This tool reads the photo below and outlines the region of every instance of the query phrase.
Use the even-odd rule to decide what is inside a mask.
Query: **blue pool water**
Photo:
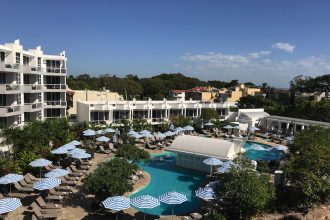
[[[268,145],[259,143],[251,141],[246,141],[246,142],[243,147],[244,147],[246,151],[245,151],[244,155],[245,155],[247,159],[252,160],[263,160],[267,161],[278,160],[284,157],[284,153],[280,151],[264,151],[249,149],[253,144],[257,144],[265,148],[269,148],[272,146]]]
[[[142,209],[140,211],[155,215],[170,215],[172,212],[172,208],[174,209],[174,213],[178,215],[182,215],[195,210],[199,206],[200,200],[198,197],[194,196],[194,191],[198,189],[201,185],[206,175],[206,173],[180,168],[176,166],[176,154],[174,153],[167,152],[160,154],[153,154],[152,157],[153,158],[150,162],[146,164],[142,162],[138,164],[142,169],[149,173],[151,177],[151,180],[148,186],[141,190],[129,196],[132,198],[141,195],[149,195],[153,196],[157,198],[161,195],[165,193],[170,191],[174,191],[185,194],[189,200],[179,205],[167,205],[163,203],[158,207],[151,209],[146,210]]]

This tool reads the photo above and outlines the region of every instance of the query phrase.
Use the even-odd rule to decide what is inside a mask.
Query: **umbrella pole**
[[[39,175],[40,173],[39,178],[41,178],[41,166],[40,168],[40,172]]]
[[[146,209],[145,207],[144,219],[145,220],[146,218]]]
[[[11,186],[12,184],[10,182],[9,186],[10,184],[10,195],[11,193]],[[12,196],[13,195],[9,196],[12,197]]]
[[[118,210],[116,213],[116,220],[118,220]]]
[[[172,220],[174,219],[174,208],[172,208]]]

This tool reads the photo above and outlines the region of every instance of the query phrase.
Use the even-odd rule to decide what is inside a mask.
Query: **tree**
[[[115,158],[103,163],[99,165],[94,172],[89,174],[84,180],[84,186],[83,186],[87,193],[94,194],[97,199],[101,201],[111,196],[117,196],[122,195],[125,193],[133,190],[132,184],[129,180],[130,176],[138,169],[137,165],[129,163],[126,159]]]
[[[150,152],[148,152],[133,145],[129,144],[121,144],[118,148],[118,150],[116,154],[116,157],[120,157],[124,158],[128,160],[137,161],[144,160],[146,161],[150,159],[151,157],[149,153]]]
[[[212,119],[218,119],[219,117],[219,116],[216,110],[214,109],[202,109],[201,115],[200,117],[205,121],[203,122],[208,122]]]
[[[228,173],[224,174],[219,185],[218,192],[218,196],[223,200],[224,208],[229,219],[247,219],[261,212],[266,210],[275,197],[275,190],[274,186],[270,183],[268,174],[260,174],[258,173],[250,167],[246,167],[242,168],[236,167],[238,168],[232,168]],[[240,164],[246,164],[244,161]]]
[[[177,127],[182,127],[192,124],[192,120],[190,118],[180,115],[179,116],[175,116],[171,117],[171,120],[174,126]]]
[[[284,180],[286,189],[289,193],[285,193],[290,199],[291,205],[292,205],[298,208],[310,208],[314,203],[323,202],[330,193],[330,181],[329,177],[330,173],[330,168],[329,164],[330,158],[330,149],[329,145],[330,141],[330,129],[327,129],[318,127],[314,127],[309,129],[298,132],[295,136],[294,142],[290,147],[290,153],[291,151],[290,159],[284,168]]]

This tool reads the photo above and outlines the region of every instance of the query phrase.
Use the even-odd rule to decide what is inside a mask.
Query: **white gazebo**
[[[177,153],[177,166],[202,171],[209,172],[209,166],[202,161],[210,157],[219,159],[223,161],[226,161],[234,159],[241,149],[240,148],[242,141],[238,140],[231,141],[211,138],[202,137],[186,135],[184,136],[178,136],[173,142],[171,146],[168,150]]]

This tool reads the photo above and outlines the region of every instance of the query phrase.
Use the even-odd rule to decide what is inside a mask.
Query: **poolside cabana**
[[[207,172],[209,172],[210,167],[202,162],[207,158],[213,157],[221,160],[226,161],[234,159],[241,149],[240,148],[242,141],[238,140],[230,141],[218,139],[186,135],[176,137],[171,146],[171,147],[166,150],[177,153],[177,166]]]

